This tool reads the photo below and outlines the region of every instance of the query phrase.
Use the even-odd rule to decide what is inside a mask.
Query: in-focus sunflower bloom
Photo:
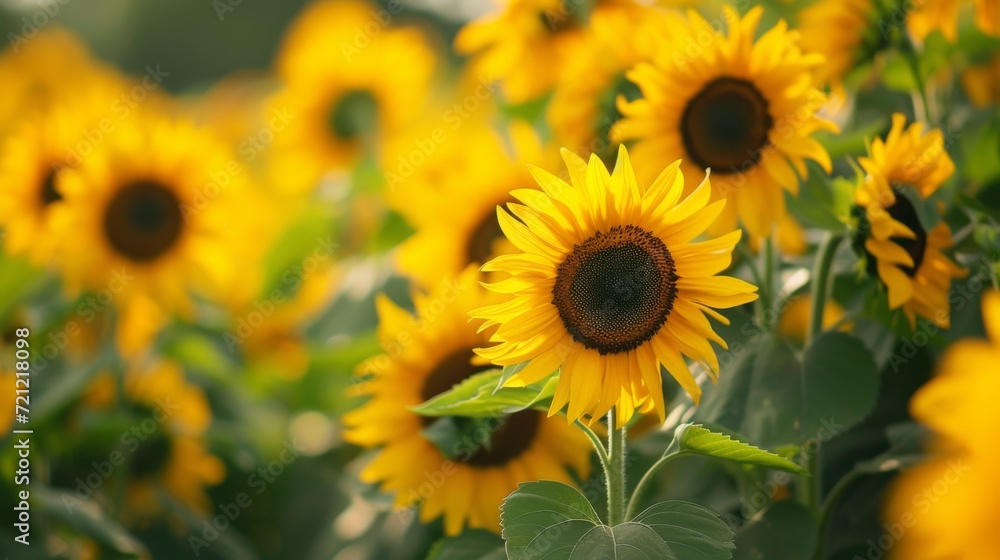
[[[663,34],[671,29],[661,21],[662,11],[654,8],[638,7],[632,10],[596,11],[590,19],[590,31],[580,51],[570,58],[565,64],[565,78],[557,82],[551,102],[547,106],[546,116],[556,143],[578,153],[596,153],[609,163],[613,163],[618,147],[609,137],[612,126],[621,116],[616,105],[617,96],[624,94],[629,101],[639,96],[638,88],[624,74],[638,62],[651,60],[661,43]]]
[[[722,215],[709,231],[714,235],[733,230],[739,220],[753,236],[769,237],[774,222],[785,214],[784,190],[797,195],[800,177],[807,176],[806,158],[816,160],[828,173],[832,164],[826,151],[811,135],[819,129],[838,130],[834,124],[815,115],[827,100],[812,84],[814,69],[824,61],[820,54],[803,54],[798,45],[799,34],[782,21],[753,42],[763,10],[758,5],[741,18],[730,7],[723,10],[729,24],[727,36],[716,32],[703,17],[690,10],[686,21],[679,16],[671,16],[670,38],[653,63],[640,63],[626,76],[642,90],[642,98],[631,102],[619,96],[618,106],[624,116],[611,131],[615,141],[637,140],[631,151],[639,169],[651,172],[681,154],[686,182],[696,184],[707,167],[711,169],[714,184],[713,197],[730,199]]]
[[[918,40],[923,40],[935,30],[939,30],[949,42],[953,42],[957,39],[958,31],[958,22],[962,8],[973,3],[967,0],[926,0],[912,4],[912,9],[908,8],[906,12],[906,25],[909,32]],[[1000,35],[1000,0],[975,0],[975,25],[984,33],[995,36]]]
[[[484,270],[510,273],[510,278],[488,285],[492,290],[513,296],[507,301],[475,310],[472,315],[485,321],[483,328],[499,325],[490,340],[496,345],[476,351],[498,366],[530,362],[509,384],[534,383],[562,368],[550,415],[568,405],[568,418],[571,422],[586,414],[596,419],[617,405],[621,425],[650,399],[661,420],[666,417],[660,369],[661,363],[697,403],[702,393],[683,356],[706,364],[714,382],[720,367],[710,340],[725,348],[725,341],[715,333],[706,316],[727,322],[714,308],[728,308],[756,300],[755,287],[739,279],[716,275],[730,266],[734,246],[742,236],[739,230],[701,242],[694,242],[722,212],[725,200],[710,202],[711,188],[707,176],[689,196],[683,199],[684,179],[679,160],[667,167],[649,187],[639,186],[625,149],[621,147],[613,176],[595,154],[588,163],[566,149],[562,151],[572,185],[537,167],[531,172],[544,192],[525,188],[510,193],[524,204],[509,203],[510,213],[498,211],[500,226],[520,253],[501,256],[483,266]]]
[[[59,173],[57,188],[63,199],[52,210],[52,226],[63,241],[56,261],[70,292],[108,290],[124,317],[119,328],[119,343],[128,346],[130,328],[154,333],[165,312],[188,314],[194,309],[190,298],[192,290],[210,296],[232,281],[242,253],[236,240],[242,224],[231,194],[242,189],[243,174],[227,171],[235,157],[207,131],[157,115],[135,112],[119,123],[90,154]]]
[[[390,137],[412,123],[423,111],[436,63],[435,55],[422,31],[415,27],[388,27],[378,19],[379,9],[366,1],[327,1],[314,2],[304,10],[289,30],[278,55],[277,72],[286,86],[273,100],[273,111],[287,113],[292,116],[283,130],[275,135],[275,146],[300,166],[306,166],[316,178],[329,171],[347,169],[367,156],[378,155],[378,148]],[[367,29],[378,29],[377,34],[371,34]]]
[[[211,503],[205,492],[205,487],[220,483],[225,475],[225,465],[207,450],[204,435],[212,419],[210,406],[202,390],[187,380],[179,367],[169,362],[156,362],[130,368],[124,379],[125,398],[138,415],[137,420],[153,419],[157,428],[143,440],[136,439],[132,453],[125,504],[129,519],[142,522],[163,512],[161,501],[157,496],[159,489],[165,490],[196,512],[206,514],[211,510]],[[84,396],[84,401],[91,409],[104,410],[117,406],[117,380],[110,374],[102,374],[96,378]]]
[[[907,128],[905,115],[893,114],[893,125],[886,139],[877,138],[872,143],[870,157],[859,158],[859,163],[868,174],[856,193],[855,200],[862,215],[856,244],[862,243],[869,275],[877,277],[887,289],[890,309],[902,308],[912,326],[918,314],[945,328],[950,325],[950,309],[948,298],[951,280],[968,274],[942,253],[952,246],[951,229],[942,221],[932,228],[925,227],[910,195],[927,200],[954,172],[954,165],[946,150],[942,133],[936,129],[924,134],[922,123],[914,123]]]
[[[499,532],[499,508],[504,498],[522,482],[542,479],[573,483],[568,468],[585,477],[589,470],[590,445],[581,432],[561,421],[547,418],[542,411],[529,410],[515,413],[490,435],[490,443],[471,452],[456,448],[457,458],[449,459],[421,432],[436,420],[418,415],[408,409],[445,391],[470,376],[491,368],[476,358],[472,349],[485,343],[486,337],[469,324],[467,312],[493,296],[478,284],[479,275],[473,266],[455,280],[445,280],[432,293],[413,293],[416,315],[412,315],[383,296],[378,299],[379,337],[388,354],[373,357],[360,366],[359,373],[373,376],[361,387],[371,400],[344,417],[346,440],[365,447],[380,447],[380,451],[361,473],[361,480],[380,483],[383,490],[394,493],[396,506],[407,507],[421,503],[420,518],[426,522],[443,515],[446,534],[456,535],[466,526]]]
[[[554,86],[566,79],[566,66],[585,47],[588,32],[587,23],[589,19],[627,17],[629,13],[645,10],[633,0],[599,0],[592,2],[557,0],[508,0],[500,13],[486,16],[465,26],[455,38],[455,48],[460,54],[475,55],[469,66],[473,72],[502,82],[505,99],[513,103],[522,103],[538,98],[552,90]]]
[[[442,145],[439,149],[457,152],[454,162],[463,161],[466,166],[464,173],[452,167],[447,174],[440,175],[430,168],[432,176],[424,177],[422,172],[410,182],[400,187],[391,197],[391,203],[415,229],[415,233],[403,243],[398,254],[400,269],[422,286],[429,287],[438,283],[441,278],[455,276],[471,264],[482,265],[494,256],[516,250],[503,235],[496,217],[496,208],[512,200],[509,192],[535,185],[527,168],[528,162],[542,163],[547,157],[534,131],[526,123],[515,123],[510,128],[512,149],[504,146],[504,139],[484,123],[470,124],[461,138]],[[462,210],[441,212],[443,208],[455,208]]]
[[[818,85],[832,83],[835,88],[842,89],[842,80],[860,61],[866,42],[871,42],[875,39],[869,36],[875,31],[874,21],[877,16],[876,7],[871,0],[820,0],[801,11],[798,17],[801,36],[800,44],[804,52],[823,54],[826,62],[815,69],[815,77]]]
[[[1000,380],[996,366],[1000,361],[1000,293],[989,291],[983,295],[983,314],[988,340],[963,339],[951,346],[942,357],[935,377],[913,396],[909,409],[914,418],[934,431],[935,436],[930,445],[933,456],[924,463],[903,473],[892,490],[884,517],[887,523],[904,527],[904,533],[894,545],[891,557],[902,560],[992,560],[1000,557],[1000,539],[995,528],[1000,506],[994,497],[1000,495],[1000,448],[995,444],[996,396],[1000,391]]]

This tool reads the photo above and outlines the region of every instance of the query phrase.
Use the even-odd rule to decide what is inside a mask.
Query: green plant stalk
[[[811,307],[809,325],[806,338],[806,345],[810,344],[818,333],[822,330],[824,311],[828,293],[829,276],[835,254],[841,242],[845,236],[841,233],[828,232],[820,246],[814,266],[810,295],[811,299]]]
[[[668,463],[673,460],[686,454],[688,452],[680,451],[671,451],[669,448],[666,453],[655,463],[646,472],[642,477],[631,495],[625,515],[625,522],[633,519],[638,512],[638,508],[642,497],[655,479],[655,475]]]
[[[607,450],[604,443],[596,433],[587,425],[578,420],[573,423],[581,429],[591,442],[598,456],[603,470],[607,472],[610,468],[609,458]]]
[[[761,296],[759,300],[761,303],[760,311],[761,309],[760,321],[763,326],[767,328],[771,327],[770,322],[767,318],[771,315],[767,312],[773,307],[775,292],[774,286],[775,278],[775,250],[773,237],[773,233],[765,239],[760,253],[761,261],[760,265],[762,277]]]
[[[625,429],[617,427],[618,412],[616,407],[612,407],[608,414],[608,446],[609,468],[605,469],[608,506],[608,524],[613,527],[622,523],[625,518]]]
[[[857,472],[850,472],[838,481],[823,503],[819,516],[817,526],[817,543],[815,555],[815,560],[822,560],[822,552],[824,548],[829,516],[840,497],[843,493],[859,476]]]

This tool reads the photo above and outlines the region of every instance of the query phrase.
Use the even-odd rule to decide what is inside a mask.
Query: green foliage
[[[524,483],[503,502],[501,520],[508,558],[512,560],[581,560],[593,558],[637,559],[660,558],[675,560],[726,560],[731,557],[733,534],[716,514],[700,506],[684,502],[666,502],[657,504],[644,511],[633,520],[613,527],[603,524],[590,502],[578,490],[558,482],[540,481]]]
[[[798,474],[807,473],[800,466],[791,461],[773,453],[768,452],[746,443],[733,439],[729,436],[711,431],[703,426],[695,424],[685,424],[678,427],[676,431],[676,440],[679,444],[679,451],[704,455],[742,463],[756,465],[785,471]]]
[[[503,541],[494,534],[484,530],[466,530],[458,536],[439,540],[431,548],[426,560],[503,560],[507,558],[504,548]]]
[[[525,387],[513,387],[497,388],[502,375],[501,369],[492,369],[467,378],[451,389],[411,409],[419,414],[427,416],[449,416],[488,417],[509,414],[530,408],[547,409],[548,404],[555,392],[557,381],[556,377]]]
[[[807,510],[797,502],[786,500],[774,503],[757,514],[736,535],[736,553],[733,560],[803,560],[811,557],[817,544],[815,521]]]

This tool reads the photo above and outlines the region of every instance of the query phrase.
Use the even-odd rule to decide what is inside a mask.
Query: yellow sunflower
[[[100,129],[101,121],[111,122],[111,107],[115,97],[113,84],[77,90],[77,97],[71,100],[53,102],[46,111],[31,113],[12,127],[0,156],[0,222],[4,228],[4,248],[11,255],[26,255],[35,264],[47,264],[60,241],[51,227],[50,217],[52,205],[62,199],[55,179],[62,169],[74,166],[89,152],[98,136],[106,134]]]
[[[972,3],[965,0],[925,0],[913,4],[913,9],[906,12],[906,24],[909,31],[916,39],[922,40],[936,30],[940,30],[946,39],[952,42],[956,40],[958,32],[958,23],[961,9]],[[984,33],[992,35],[1000,35],[1000,0],[975,0],[975,24]]]
[[[994,56],[983,64],[969,67],[961,75],[961,82],[968,98],[974,106],[981,108],[1000,103],[1000,54]]]
[[[951,280],[962,277],[967,273],[942,253],[952,246],[951,229],[943,221],[929,229],[922,223],[917,209],[908,196],[928,199],[954,172],[954,165],[946,150],[942,133],[936,129],[924,134],[922,123],[914,123],[907,128],[905,115],[893,114],[893,125],[886,139],[877,138],[872,143],[870,156],[858,159],[867,176],[856,192],[855,200],[862,214],[858,242],[862,241],[869,274],[878,278],[887,288],[890,309],[902,308],[912,325],[920,314],[946,329],[950,324],[950,309],[948,298]]]
[[[12,32],[8,37],[7,46],[0,55],[0,83],[5,84],[0,90],[0,132],[6,132],[10,125],[26,115],[47,110],[54,102],[74,97],[93,83],[101,83],[119,78],[117,73],[92,58],[85,45],[72,33],[57,26],[49,26],[30,38]]]
[[[641,63],[625,75],[642,90],[642,98],[629,102],[621,96],[618,103],[624,117],[612,129],[612,138],[618,141],[637,140],[632,150],[638,169],[653,173],[663,162],[682,156],[682,170],[689,184],[694,184],[708,167],[712,171],[715,199],[731,199],[722,215],[710,231],[713,235],[736,228],[737,216],[752,236],[769,236],[774,222],[785,214],[784,190],[796,195],[800,177],[807,176],[806,157],[815,160],[827,171],[832,167],[828,153],[811,135],[819,129],[838,130],[834,124],[815,115],[825,102],[825,96],[812,86],[812,71],[824,61],[820,54],[803,54],[798,46],[799,34],[781,21],[754,42],[754,38],[763,9],[758,5],[741,18],[731,8],[725,8],[728,35],[717,33],[709,22],[691,10],[685,22],[679,15],[671,30],[673,37],[653,63]]]
[[[756,300],[755,287],[739,279],[716,275],[730,266],[733,248],[742,235],[739,230],[703,242],[694,242],[722,212],[725,200],[709,203],[712,189],[707,178],[683,200],[684,179],[679,160],[666,168],[650,186],[639,186],[625,149],[621,147],[613,176],[593,154],[588,162],[563,149],[572,184],[536,167],[531,172],[543,190],[520,189],[511,194],[524,204],[510,203],[508,212],[498,211],[500,226],[520,253],[498,257],[484,266],[483,270],[509,273],[511,278],[488,285],[492,290],[514,296],[507,301],[475,310],[471,315],[485,320],[484,327],[499,326],[490,340],[496,345],[476,351],[499,366],[530,362],[510,383],[535,383],[562,368],[550,415],[569,404],[567,417],[571,422],[586,414],[596,419],[617,405],[622,426],[650,398],[661,420],[666,417],[660,369],[661,363],[697,403],[702,393],[683,356],[706,364],[715,381],[719,364],[710,340],[725,348],[725,341],[715,333],[706,315],[722,322],[727,320],[713,308],[728,308]]]
[[[596,153],[609,162],[613,161],[617,146],[609,138],[611,127],[621,116],[615,104],[619,93],[631,100],[639,96],[638,88],[624,76],[626,71],[640,61],[650,60],[670,27],[660,20],[663,11],[648,7],[638,7],[633,10],[597,10],[590,19],[590,31],[580,51],[566,61],[565,77],[556,84],[552,99],[547,108],[546,118],[552,130],[556,143],[575,152]]]
[[[474,72],[502,82],[506,99],[513,103],[522,103],[541,97],[567,78],[566,65],[577,56],[587,43],[587,20],[609,17],[617,17],[641,10],[642,6],[631,0],[598,0],[594,2],[577,2],[562,0],[507,0],[501,12],[486,16],[465,26],[456,37],[455,48],[460,54],[475,55],[469,67]]]
[[[400,308],[385,297],[378,298],[379,337],[387,353],[367,360],[358,370],[373,377],[362,388],[371,400],[344,417],[346,440],[365,447],[380,447],[379,452],[360,474],[363,481],[380,483],[383,490],[395,493],[396,506],[406,507],[421,503],[420,516],[425,522],[443,515],[446,534],[457,535],[464,526],[499,531],[499,505],[522,481],[546,479],[573,484],[568,468],[585,477],[589,470],[590,445],[581,432],[561,421],[546,418],[544,412],[529,410],[513,414],[491,433],[489,444],[472,451],[456,449],[458,457],[448,460],[437,447],[420,433],[435,420],[417,415],[407,408],[444,392],[467,377],[491,367],[474,357],[473,349],[487,341],[468,321],[467,311],[484,303],[491,296],[478,283],[478,272],[471,266],[455,280],[445,280],[432,293],[414,293],[415,316]]]
[[[819,85],[831,83],[836,87],[840,86],[842,80],[857,64],[867,37],[867,32],[871,29],[877,12],[872,0],[820,0],[798,13],[798,18],[801,37],[800,45],[805,52],[822,54],[827,62],[815,69],[815,77]]]
[[[427,38],[415,27],[392,27],[387,24],[391,14],[369,3],[356,1],[322,1],[313,3],[300,15],[286,36],[276,63],[278,73],[285,86],[271,103],[275,111],[286,111],[293,116],[285,129],[274,135],[276,146],[298,165],[307,167],[315,180],[328,171],[349,168],[367,156],[376,155],[386,138],[398,133],[421,115],[436,62]]]
[[[232,154],[207,131],[156,115],[136,113],[118,123],[76,167],[63,169],[56,186],[63,199],[52,210],[52,226],[64,241],[59,249],[57,263],[71,293],[82,289],[104,293],[125,315],[150,320],[156,307],[168,312],[188,313],[192,310],[190,291],[210,295],[232,281],[243,252],[235,241],[243,222],[239,208],[233,204],[233,194],[242,190],[244,175]],[[143,313],[131,313],[131,306]]]
[[[902,534],[894,544],[892,558],[909,560],[989,560],[1000,557],[1000,541],[996,529],[996,520],[1000,512],[1000,504],[992,498],[1000,494],[1000,449],[995,442],[996,396],[1000,390],[1000,380],[995,365],[1000,362],[1000,293],[989,291],[983,295],[983,316],[988,340],[963,339],[951,346],[941,359],[936,377],[914,395],[910,405],[911,415],[936,433],[929,449],[934,455],[924,463],[903,473],[892,490],[884,517],[888,527],[898,527]]]
[[[510,191],[531,187],[534,183],[527,167],[528,162],[541,164],[546,156],[537,137],[527,124],[517,123],[511,126],[512,150],[505,147],[502,138],[485,124],[474,125],[458,139],[440,147],[456,152],[454,160],[464,160],[466,172],[459,172],[453,167],[448,174],[438,175],[434,169],[427,169],[433,176],[416,180],[400,188],[391,198],[391,202],[416,231],[400,248],[398,258],[400,269],[423,287],[433,286],[442,278],[455,276],[471,264],[481,265],[494,256],[510,252],[514,249],[505,239],[496,218],[496,207],[512,200]],[[442,212],[442,208],[454,208],[462,210]]]
[[[156,492],[162,488],[196,512],[203,514],[210,512],[211,505],[204,488],[221,482],[225,475],[225,465],[205,448],[204,435],[211,421],[211,409],[202,390],[187,381],[179,367],[169,362],[156,362],[132,367],[125,373],[124,386],[125,399],[138,414],[136,428],[123,437],[124,452],[129,455],[129,479],[125,505],[129,518],[135,522],[142,522],[164,511]],[[84,397],[84,402],[92,409],[106,410],[117,406],[117,380],[108,372],[95,378]]]

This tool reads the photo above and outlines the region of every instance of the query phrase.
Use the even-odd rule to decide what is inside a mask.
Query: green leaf
[[[95,502],[88,500],[80,500],[71,492],[45,488],[32,489],[32,496],[39,504],[40,508],[55,522],[92,539],[104,547],[133,558],[150,558],[150,554],[140,542],[115,520],[105,515]]]
[[[872,354],[858,338],[839,332],[827,332],[818,336],[800,359],[786,343],[770,335],[763,335],[760,340],[749,340],[726,382],[708,389],[694,418],[695,422],[715,423],[735,430],[765,448],[777,448],[791,444],[798,445],[812,439],[827,440],[862,421],[876,404],[879,377]]]
[[[676,433],[682,451],[715,457],[748,464],[752,464],[804,475],[807,471],[795,463],[780,456],[734,439],[727,435],[713,432],[698,424],[683,424],[677,428]]]
[[[526,361],[518,364],[503,366],[502,373],[497,382],[496,390],[502,389],[507,382],[515,375],[525,368],[530,362]]]
[[[507,419],[503,417],[444,417],[436,420],[420,433],[435,445],[445,458],[452,460],[467,458],[476,452],[479,448],[484,446],[488,449],[491,442],[489,435],[496,431]]]
[[[861,474],[877,474],[891,472],[912,466],[924,460],[926,456],[923,450],[923,442],[928,432],[922,425],[912,422],[891,425],[886,429],[887,435],[891,445],[889,449],[873,458],[857,463],[853,470]]]
[[[332,264],[337,245],[331,224],[332,220],[330,211],[318,205],[314,205],[286,231],[268,252],[264,260],[264,279],[261,294],[271,295],[275,289],[290,297],[300,287],[303,276],[302,263],[308,256],[323,264]]]
[[[611,527],[603,525],[593,527],[575,544],[568,557],[569,560],[592,560],[596,558],[611,560],[676,560],[677,558],[670,548],[653,529],[643,524],[631,522]],[[560,554],[554,553],[543,558],[563,558]]]
[[[677,560],[729,560],[732,556],[734,533],[726,523],[715,513],[699,505],[683,501],[666,501],[654,505],[637,515],[633,521],[646,525],[653,529],[676,555]]]
[[[456,537],[440,539],[432,546],[426,560],[507,560],[503,541],[493,533],[482,530],[466,530]]]
[[[547,559],[552,560],[569,558],[574,546],[590,530],[601,524],[601,520],[591,504],[581,492],[563,483],[551,481],[524,482],[505,499],[501,507],[502,536],[506,542],[506,552],[511,560]]]
[[[22,301],[25,295],[35,287],[36,281],[44,276],[44,271],[31,265],[27,260],[19,258],[12,258],[0,252],[0,317],[4,317]]]
[[[424,416],[455,416],[478,417],[500,416],[531,408],[545,409],[557,386],[557,377],[552,377],[542,382],[525,387],[512,387],[497,389],[497,383],[502,374],[500,369],[492,369],[467,378],[451,389],[410,409]]]
[[[737,534],[735,560],[800,560],[812,557],[817,541],[815,522],[809,512],[799,503],[789,500],[783,500],[774,503],[754,516]]]

